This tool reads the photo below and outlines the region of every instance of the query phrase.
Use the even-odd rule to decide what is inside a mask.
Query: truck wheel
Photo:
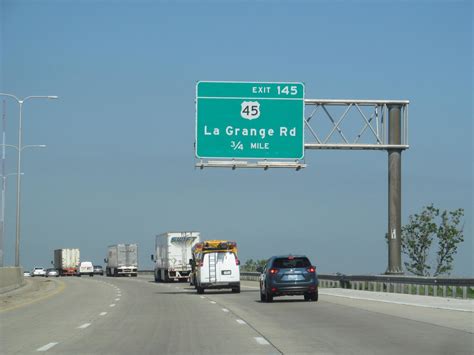
[[[199,294],[203,294],[204,292],[204,288],[203,288],[199,286],[197,286],[196,289],[197,289],[197,293]]]
[[[235,293],[240,293],[240,286],[238,287],[232,288],[232,292]]]

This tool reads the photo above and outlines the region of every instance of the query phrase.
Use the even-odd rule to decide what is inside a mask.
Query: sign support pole
[[[402,149],[396,149],[389,148],[388,151],[388,268],[385,274],[403,274],[401,262],[401,157]],[[388,131],[389,145],[401,145],[401,105],[388,105],[389,115],[389,129]]]

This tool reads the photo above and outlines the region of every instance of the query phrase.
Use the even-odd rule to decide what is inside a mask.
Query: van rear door
[[[234,253],[230,252],[220,252],[216,254],[216,281],[220,283],[239,282],[240,280],[240,274],[237,259]]]

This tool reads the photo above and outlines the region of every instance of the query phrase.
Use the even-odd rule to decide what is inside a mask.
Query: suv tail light
[[[278,273],[279,270],[275,268],[272,268],[269,270],[270,274],[274,274]]]
[[[311,273],[315,273],[316,272],[316,268],[313,266],[309,266],[311,267],[307,268],[307,271]]]

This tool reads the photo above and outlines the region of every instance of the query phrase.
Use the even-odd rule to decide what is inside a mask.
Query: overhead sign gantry
[[[304,84],[298,83],[198,82],[196,90],[196,157],[201,160],[196,163],[196,167],[264,168],[294,168],[298,170],[306,166],[303,160],[305,149],[376,150],[388,152],[388,263],[387,274],[402,274],[401,253],[401,153],[408,148],[408,100],[315,99],[304,99]],[[251,159],[250,163],[244,159]]]

